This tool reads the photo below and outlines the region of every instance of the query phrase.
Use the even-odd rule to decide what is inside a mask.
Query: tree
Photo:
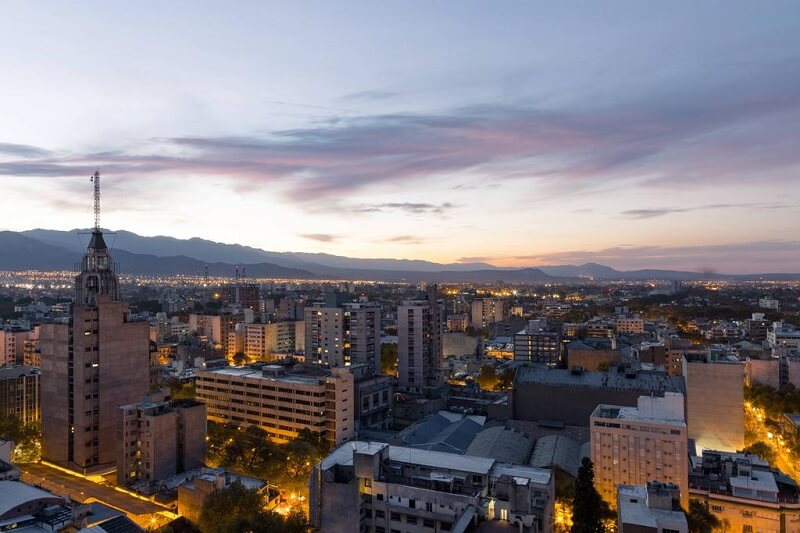
[[[381,344],[381,373],[388,375],[397,375],[398,355],[398,348],[397,344]]]
[[[300,513],[292,513],[285,519],[278,513],[264,509],[264,498],[258,490],[246,488],[242,483],[236,481],[226,488],[214,492],[206,498],[200,515],[199,526],[203,533],[237,533],[245,531],[251,531],[255,533],[277,532],[281,533],[300,533],[307,531],[307,523],[304,515]]]
[[[686,514],[689,533],[711,533],[722,525],[721,521],[715,515],[711,513],[706,505],[702,501],[696,500],[690,500],[689,510]]]
[[[605,533],[605,527],[602,520],[609,517],[611,513],[607,504],[594,487],[594,471],[592,461],[588,458],[583,458],[575,484],[572,533]]]
[[[480,372],[476,380],[480,387],[485,390],[493,390],[500,380],[500,377],[496,373],[493,367],[489,365],[484,365],[480,367]]]
[[[762,441],[757,441],[744,448],[744,452],[753,454],[765,460],[771,464],[775,464],[776,453],[769,445]]]

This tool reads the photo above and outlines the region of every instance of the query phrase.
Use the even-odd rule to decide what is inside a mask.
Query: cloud
[[[328,243],[337,241],[341,237],[334,235],[330,234],[318,233],[312,233],[308,234],[301,234],[300,236],[306,239],[315,241],[320,242]]]
[[[399,235],[385,239],[381,242],[401,244],[420,244],[424,243],[424,239],[422,237],[411,235]]]
[[[396,97],[397,93],[392,91],[372,90],[361,91],[347,94],[340,97],[339,100],[344,101],[373,101],[384,100]]]
[[[28,158],[46,157],[51,153],[48,151],[34,146],[18,144],[6,143],[0,142],[0,154],[10,155],[15,157]]]
[[[772,210],[773,209],[782,209],[794,207],[794,205],[781,203],[762,204],[758,203],[732,203],[730,204],[711,204],[692,207],[670,207],[633,209],[622,211],[620,214],[626,217],[637,219],[646,219],[659,217],[670,214],[709,210],[726,209],[734,208],[743,209],[747,208]]]
[[[400,202],[398,203],[386,203],[361,205],[350,208],[352,211],[362,213],[369,213],[395,211],[402,211],[411,214],[442,214],[446,211],[456,208],[457,206],[449,202],[437,204],[418,202]]]
[[[434,179],[461,179],[466,173],[496,183],[512,180],[530,180],[548,186],[551,195],[642,183],[655,187],[733,186],[754,181],[792,184],[800,163],[800,138],[796,133],[800,117],[800,62],[794,61],[715,87],[665,87],[663,92],[603,106],[550,108],[497,104],[469,106],[435,113],[404,113],[355,116],[318,121],[303,128],[274,131],[270,134],[211,137],[174,137],[151,140],[140,152],[120,151],[57,154],[31,147],[6,148],[6,158],[0,158],[0,175],[54,177],[84,175],[98,167],[107,174],[138,179],[156,175],[205,176],[230,179],[238,190],[255,190],[270,184],[291,202],[307,205],[326,205],[333,199],[364,192],[377,187],[399,190]],[[414,213],[414,203],[366,205],[365,210],[398,209]],[[646,210],[632,210],[627,216],[644,218],[673,213]],[[422,204],[416,213],[439,214],[450,207],[429,208]]]

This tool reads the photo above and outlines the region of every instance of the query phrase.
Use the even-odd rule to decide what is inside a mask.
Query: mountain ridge
[[[717,274],[658,269],[621,270],[591,262],[580,265],[547,265],[519,268],[502,268],[483,262],[441,264],[425,260],[353,258],[324,253],[304,252],[273,252],[237,244],[220,243],[197,237],[182,239],[166,236],[145,237],[125,230],[107,233],[114,236],[107,240],[121,271],[133,274],[203,275],[207,266],[211,276],[232,276],[237,266],[242,266],[250,277],[273,277],[297,279],[361,279],[391,281],[488,282],[496,281],[515,282],[560,282],[592,279],[609,280],[758,280],[800,280],[800,273],[772,273],[739,275]],[[0,270],[53,270],[72,269],[82,256],[85,244],[79,236],[92,230],[58,230],[34,229],[20,232],[0,231]]]

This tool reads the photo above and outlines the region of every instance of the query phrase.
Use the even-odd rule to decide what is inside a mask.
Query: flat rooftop
[[[315,376],[303,374],[291,373],[284,374],[277,377],[272,375],[264,375],[262,370],[245,367],[224,367],[220,368],[203,370],[198,372],[199,375],[208,374],[222,375],[241,378],[256,379],[281,383],[285,383],[311,385],[318,385],[322,376]]]
[[[0,380],[16,379],[24,375],[41,375],[41,370],[35,367],[20,365],[0,365]]]
[[[602,372],[584,371],[577,373],[569,369],[557,369],[539,366],[521,367],[516,372],[515,385],[526,384],[536,384],[583,388],[642,391],[655,392],[676,392],[685,393],[683,377],[677,376],[670,376],[662,372],[651,371],[613,372]]]
[[[682,419],[666,418],[647,416],[641,413],[637,407],[630,407],[618,406],[599,404],[591,416],[597,418],[625,421],[655,423],[680,427],[686,427],[686,422]]]

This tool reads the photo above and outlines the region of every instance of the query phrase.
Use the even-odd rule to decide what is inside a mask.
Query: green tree
[[[594,471],[592,461],[588,458],[583,458],[575,484],[572,533],[605,533],[605,527],[602,521],[611,515],[608,505],[594,487]]]
[[[689,510],[686,514],[689,533],[711,533],[722,525],[720,520],[713,514],[709,510],[706,504],[698,500],[690,500]]]
[[[297,513],[290,514],[285,520],[280,514],[264,509],[264,498],[259,491],[247,488],[238,481],[233,483],[227,488],[216,491],[206,498],[201,513],[198,526],[203,533],[237,533],[248,531],[255,533],[277,532],[282,533],[298,533],[305,532],[308,526],[304,515]]]
[[[388,375],[397,375],[398,353],[398,344],[381,344],[381,373]]]
[[[476,380],[480,387],[485,390],[493,390],[500,381],[500,377],[496,373],[493,367],[489,365],[484,365],[480,367],[480,372]]]

